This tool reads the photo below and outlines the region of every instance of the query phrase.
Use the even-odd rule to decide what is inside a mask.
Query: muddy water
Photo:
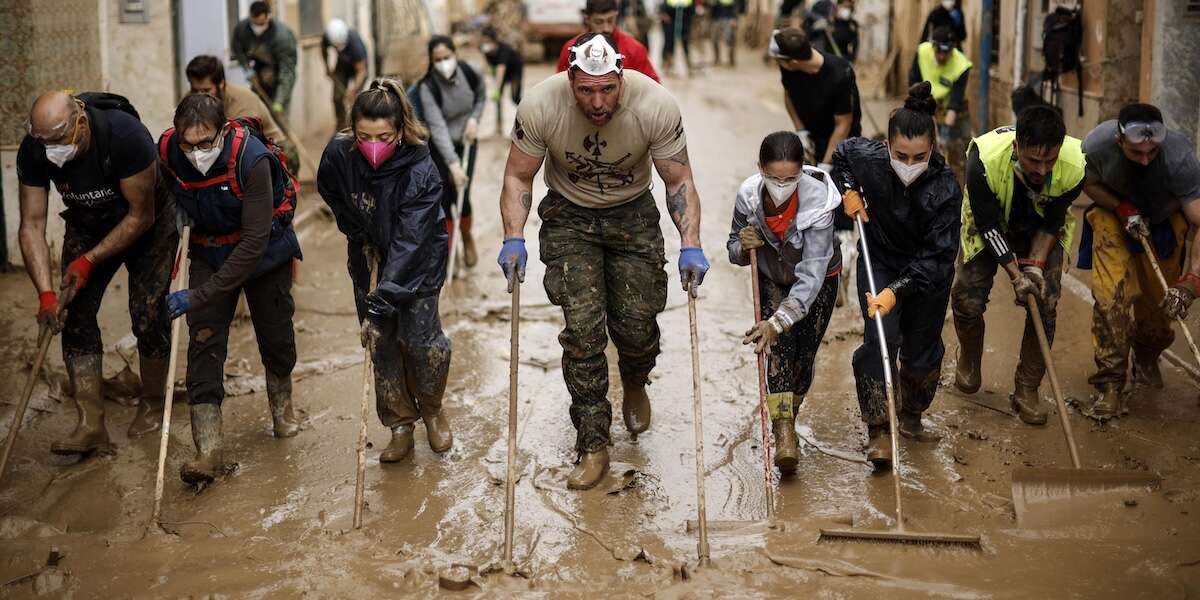
[[[1107,496],[1060,508],[1033,528],[1016,527],[1008,473],[1017,466],[1070,466],[1057,427],[1031,428],[1006,414],[1022,315],[1001,283],[990,306],[982,392],[968,398],[943,385],[926,420],[945,438],[938,444],[902,444],[908,528],[982,535],[983,550],[816,541],[820,527],[889,527],[894,509],[891,480],[862,463],[863,428],[858,418],[849,363],[863,331],[855,309],[837,310],[820,354],[816,382],[798,417],[805,443],[797,477],[773,483],[778,522],[767,528],[753,355],[739,343],[752,313],[748,272],[728,265],[723,246],[736,185],[751,172],[760,136],[787,125],[773,73],[755,64],[738,70],[668,84],[681,100],[704,211],[703,240],[713,266],[699,303],[708,516],[714,567],[696,569],[696,539],[685,524],[696,515],[690,362],[686,303],[672,265],[669,309],[660,317],[664,352],[652,379],[653,427],[634,444],[615,419],[612,475],[596,489],[582,494],[566,490],[563,478],[575,456],[556,339],[562,317],[546,300],[534,243],[522,301],[516,556],[526,576],[478,575],[469,593],[497,596],[524,590],[545,595],[660,594],[666,597],[870,597],[881,592],[900,597],[1190,597],[1200,594],[1200,410],[1196,388],[1181,371],[1164,366],[1167,389],[1136,396],[1131,417],[1100,427],[1072,414],[1085,466],[1156,470],[1165,480],[1153,494]],[[213,594],[236,597],[439,595],[437,572],[455,563],[479,568],[498,560],[503,528],[503,485],[508,379],[508,297],[492,260],[500,235],[495,199],[508,142],[490,138],[481,145],[476,217],[481,264],[450,289],[442,311],[455,348],[446,403],[457,440],[454,449],[440,458],[429,451],[420,427],[413,460],[384,467],[376,459],[388,436],[372,415],[364,529],[350,530],[361,369],[343,242],[332,223],[315,216],[305,221],[305,257],[296,291],[300,361],[328,361],[295,386],[305,431],[292,440],[273,440],[263,392],[228,398],[224,422],[229,456],[240,464],[236,473],[199,494],[185,488],[175,474],[192,450],[186,405],[176,405],[163,514],[173,534],[144,535],[153,493],[157,439],[125,439],[131,408],[108,403],[116,454],[70,465],[45,450],[73,424],[73,408],[39,385],[0,499],[0,596],[155,597]],[[4,274],[0,283],[8,303],[0,309],[5,403],[14,401],[26,373],[34,306],[23,274]],[[1067,393],[1086,403],[1092,361],[1089,305],[1066,293],[1059,313],[1058,364]],[[261,373],[248,322],[234,332],[230,368],[240,373]],[[107,344],[114,344],[128,326],[121,280],[103,308]],[[949,324],[945,381],[949,382],[956,342]],[[678,238],[664,217],[669,257],[677,256]],[[111,376],[123,363],[111,352],[105,362]],[[57,567],[45,567],[52,548],[63,555]],[[2,405],[0,415],[6,432],[12,408]]]

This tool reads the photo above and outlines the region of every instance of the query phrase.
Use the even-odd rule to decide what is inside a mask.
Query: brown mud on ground
[[[567,491],[563,479],[575,458],[556,341],[562,318],[546,301],[536,243],[532,243],[521,330],[516,556],[525,577],[478,573],[498,558],[502,535],[508,345],[508,297],[492,258],[501,238],[495,199],[508,141],[492,138],[482,142],[475,194],[480,264],[450,289],[442,310],[454,350],[446,403],[456,446],[442,457],[430,453],[420,426],[412,460],[384,467],[376,460],[388,437],[372,414],[364,529],[351,531],[360,381],[358,332],[345,265],[345,242],[328,219],[309,217],[304,225],[305,259],[295,288],[299,361],[316,366],[294,391],[305,429],[292,439],[273,439],[265,394],[254,384],[225,404],[227,458],[240,464],[237,471],[197,495],[178,480],[179,465],[193,453],[186,406],[179,402],[173,419],[163,513],[169,533],[144,534],[151,507],[158,435],[131,441],[123,435],[134,409],[107,402],[115,454],[71,465],[46,450],[73,425],[74,411],[61,392],[39,385],[0,498],[0,597],[174,597],[211,594],[229,597],[363,597],[440,595],[439,574],[469,586],[464,595],[504,596],[521,591],[550,596],[659,595],[666,597],[851,597],[1180,598],[1200,596],[1200,410],[1196,386],[1180,371],[1164,363],[1165,390],[1134,395],[1131,416],[1100,426],[1072,413],[1085,466],[1156,470],[1165,482],[1157,493],[1096,498],[1062,510],[1036,529],[1015,526],[1008,473],[1018,466],[1068,466],[1068,455],[1055,421],[1037,428],[1021,424],[1009,414],[1008,400],[1023,318],[1006,285],[998,282],[989,311],[983,390],[969,398],[951,389],[955,335],[949,323],[942,384],[926,422],[945,438],[937,444],[902,443],[908,528],[982,535],[983,550],[816,541],[819,527],[888,527],[894,505],[889,477],[874,475],[861,459],[865,432],[858,416],[849,359],[863,332],[854,302],[836,311],[820,353],[815,385],[798,413],[803,449],[797,476],[778,483],[776,526],[717,526],[716,521],[756,521],[765,517],[754,356],[739,342],[750,321],[749,273],[726,262],[724,246],[735,189],[752,172],[761,135],[788,126],[773,71],[751,64],[668,85],[681,100],[704,209],[703,241],[713,266],[699,301],[707,486],[713,567],[697,569],[694,537],[685,524],[696,517],[687,311],[674,266],[679,240],[663,211],[670,279],[668,310],[660,317],[664,350],[650,386],[654,424],[634,444],[615,418],[612,475],[588,493]],[[27,370],[36,300],[23,273],[0,275],[5,304],[0,309],[4,434]],[[1058,313],[1057,362],[1067,394],[1086,402],[1093,367],[1089,304],[1067,292]],[[251,328],[242,320],[232,331],[230,374],[262,376]],[[128,333],[124,279],[116,280],[101,312],[108,345]],[[115,375],[125,363],[110,351],[105,374]],[[308,187],[301,208],[310,211],[320,202]],[[614,359],[611,398],[621,401]],[[51,353],[52,370],[62,370],[57,343]]]

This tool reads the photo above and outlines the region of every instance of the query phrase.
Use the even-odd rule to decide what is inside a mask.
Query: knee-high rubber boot
[[[956,387],[964,393],[976,393],[981,386],[981,362],[985,330],[983,318],[966,319],[955,316],[954,322],[959,344],[955,381]]]
[[[74,396],[78,418],[77,423],[71,435],[64,439],[52,443],[51,452],[62,455],[72,455],[88,453],[108,446],[109,440],[104,421],[104,409],[101,389],[102,383],[102,355],[86,355],[66,360],[66,366]]]
[[[220,405],[208,403],[190,405],[192,433],[197,452],[194,460],[186,462],[180,469],[180,476],[183,481],[190,484],[210,483],[225,470],[222,453],[222,417]]]
[[[300,426],[298,420],[294,414],[292,402],[292,380],[290,374],[284,376],[276,375],[268,370],[265,374],[267,392],[272,419],[274,436],[278,438],[294,437],[299,432]]]
[[[157,431],[161,428],[162,415],[164,407],[166,382],[167,378],[168,360],[140,357],[140,369],[142,389],[135,415],[129,426],[127,433],[129,437],[137,437]]]
[[[772,425],[775,449],[774,463],[781,473],[786,475],[794,473],[798,464],[799,452],[797,435],[795,429],[795,421],[793,416],[784,416],[773,420]]]
[[[465,267],[473,267],[477,264],[478,258],[476,248],[472,234],[472,216],[463,216],[460,220],[460,228],[461,238],[463,245],[462,247]]]

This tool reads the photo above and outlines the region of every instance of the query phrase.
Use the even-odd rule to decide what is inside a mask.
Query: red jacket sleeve
[[[644,47],[639,44],[635,48],[631,53],[635,59],[630,61],[637,64],[628,66],[646,75],[658,83],[661,83],[658,75],[648,57],[648,53]]]
[[[566,42],[561,49],[560,55],[556,69],[556,72],[562,72],[567,70],[569,61],[570,49],[574,44],[576,38],[572,38]]]

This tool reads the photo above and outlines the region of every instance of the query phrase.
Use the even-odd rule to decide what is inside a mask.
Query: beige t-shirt
[[[687,147],[679,108],[674,98],[665,88],[639,72],[627,70],[623,73],[624,88],[620,105],[609,122],[601,127],[594,126],[579,107],[571,90],[567,72],[558,73],[531,89],[519,105],[513,132],[513,142],[520,151],[535,157],[545,157],[545,181],[549,187],[577,205],[589,208],[608,208],[628,202],[646,191],[651,186],[651,159],[665,159],[675,156]]]

